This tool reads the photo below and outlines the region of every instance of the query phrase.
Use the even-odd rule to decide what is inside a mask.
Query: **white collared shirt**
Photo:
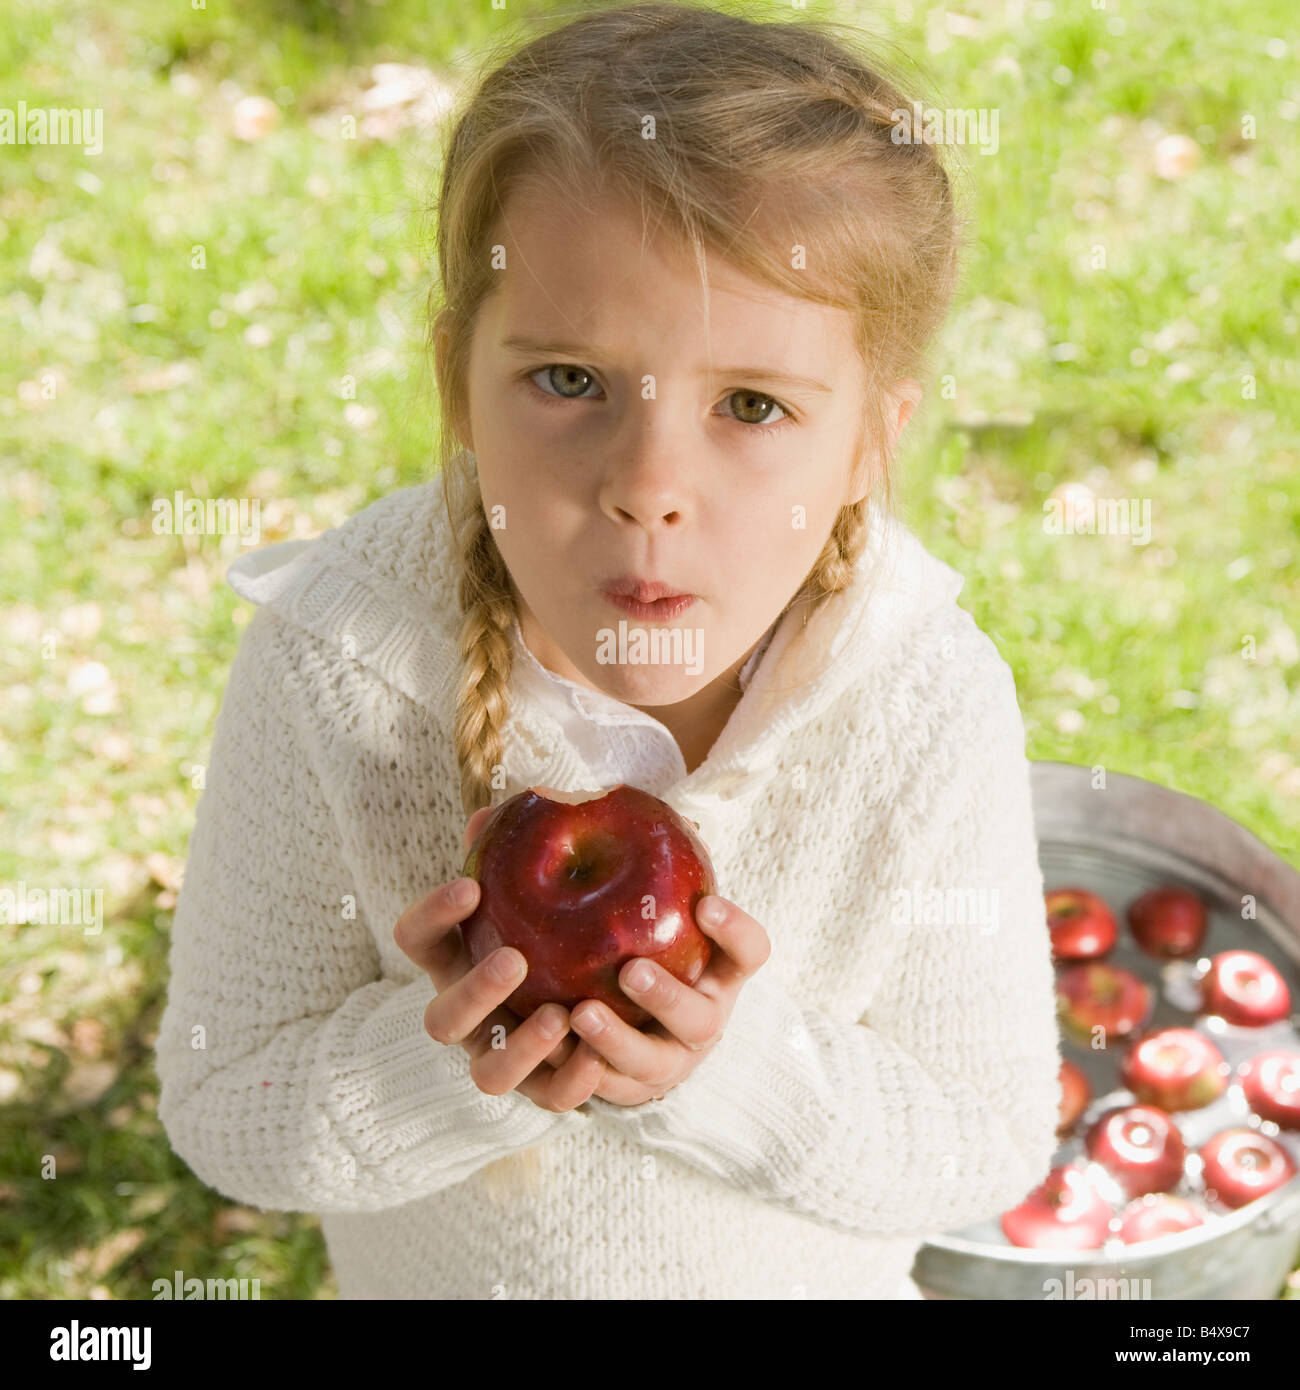
[[[517,695],[535,701],[554,716],[577,751],[596,774],[602,788],[626,781],[656,794],[687,776],[684,757],[674,736],[661,721],[631,705],[558,675],[542,665],[526,645],[516,616],[511,631],[514,656],[511,681]],[[768,628],[737,675],[743,697],[783,620],[779,616]]]

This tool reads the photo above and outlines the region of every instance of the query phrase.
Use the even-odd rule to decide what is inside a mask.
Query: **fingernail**
[[[723,919],[724,913],[722,905],[717,899],[712,897],[705,900],[699,909],[699,918],[708,925],[719,925]]]
[[[468,906],[472,900],[475,889],[474,881],[468,878],[460,878],[453,883],[449,890],[449,897],[452,903],[457,906]]]
[[[564,1014],[562,1010],[548,1006],[539,1012],[537,1024],[538,1029],[545,1037],[552,1038],[558,1036],[563,1029],[565,1024]]]
[[[653,973],[650,967],[643,961],[639,961],[629,969],[626,979],[626,985],[631,989],[637,991],[647,990],[653,982]]]
[[[495,953],[490,961],[489,970],[493,976],[503,982],[510,980],[522,973],[524,963],[522,955],[512,948],[506,947]]]

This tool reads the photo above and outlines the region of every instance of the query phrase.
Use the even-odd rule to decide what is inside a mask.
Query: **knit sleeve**
[[[422,1015],[437,991],[426,975],[409,982],[381,977],[378,951],[348,867],[335,816],[312,765],[318,751],[305,687],[302,636],[269,610],[260,609],[242,640],[217,720],[204,792],[200,798],[172,930],[169,992],[156,1046],[160,1090],[159,1115],[173,1148],[205,1183],[230,1198],[264,1209],[351,1213],[398,1206],[456,1184],[494,1159],[590,1121],[587,1116],[546,1112],[516,1091],[493,1097],[478,1090],[469,1075],[470,1057],[458,1046],[439,1044],[424,1031]]]
[[[927,888],[988,891],[984,926],[974,913],[953,912],[951,925],[914,921],[895,976],[882,982],[875,1002],[857,1023],[842,1023],[792,997],[758,972],[742,989],[724,1036],[692,1074],[661,1101],[623,1108],[593,1096],[586,1106],[598,1120],[779,1207],[838,1228],[870,1235],[918,1235],[959,1229],[1012,1207],[1045,1177],[1056,1147],[1059,1053],[1054,986],[1021,720],[1008,667],[996,698],[956,743],[963,754],[949,776],[948,815],[936,816],[920,847],[919,872]]]

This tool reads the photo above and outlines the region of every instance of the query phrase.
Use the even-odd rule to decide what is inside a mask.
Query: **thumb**
[[[487,806],[476,810],[470,818],[465,829],[463,839],[463,853],[467,856],[481,831],[484,824],[496,808],[492,806]]]

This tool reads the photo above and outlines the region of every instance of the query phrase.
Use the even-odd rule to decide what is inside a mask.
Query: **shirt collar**
[[[662,723],[633,706],[604,693],[581,685],[551,671],[541,664],[526,644],[516,615],[511,622],[511,635],[515,662],[526,683],[536,694],[562,701],[584,718],[606,725],[649,724],[664,730]],[[782,621],[780,615],[768,628],[738,673],[738,681],[742,694],[747,690]]]
[[[345,642],[350,657],[436,716],[447,729],[453,728],[464,674],[460,649],[459,558],[436,481],[387,496],[317,539],[278,543],[241,557],[230,566],[227,578],[237,593],[332,646]],[[758,793],[764,780],[781,772],[780,757],[792,732],[818,716],[851,683],[859,681],[936,610],[954,603],[963,585],[962,576],[928,553],[906,525],[883,508],[871,507],[867,516],[868,538],[848,585],[817,605],[793,605],[747,673],[748,687],[703,764],[673,788],[678,795]],[[552,709],[533,722],[520,710],[511,727],[525,765],[547,769],[524,774],[562,789],[584,784],[582,760],[568,745]],[[568,700],[570,709],[658,727],[671,737],[659,722],[632,707],[545,672],[516,637],[519,678],[535,680],[542,705],[553,695]]]

